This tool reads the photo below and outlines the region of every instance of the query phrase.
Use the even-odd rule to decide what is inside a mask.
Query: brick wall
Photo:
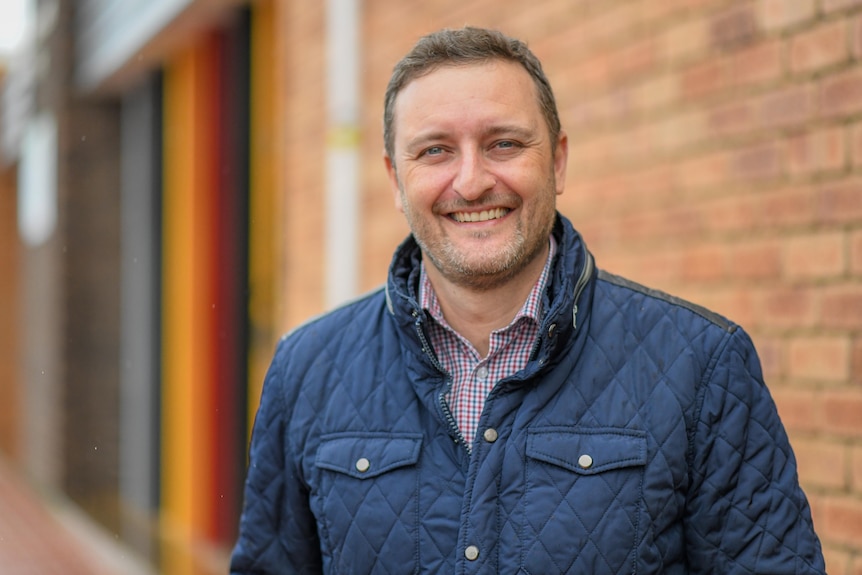
[[[431,3],[365,0],[363,4],[362,235],[363,289],[381,284],[392,250],[407,232],[401,216],[395,211],[381,161],[381,101],[391,67],[420,35],[442,26],[481,25],[496,27],[526,40],[543,61],[554,86],[571,149],[567,190],[558,204],[584,234],[601,267],[701,303],[731,317],[751,333],[761,354],[765,373],[800,460],[800,477],[809,495],[832,575],[862,573],[862,64],[862,0],[546,0],[529,4],[510,0],[442,0]],[[286,328],[320,310],[322,286],[323,106],[323,9],[295,1],[285,11],[288,63],[285,77],[287,100],[285,259]]]

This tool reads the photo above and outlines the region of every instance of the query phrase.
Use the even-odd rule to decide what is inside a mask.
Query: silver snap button
[[[476,377],[481,381],[483,381],[487,379],[488,375],[488,369],[485,365],[478,367],[476,371]]]
[[[362,457],[356,461],[355,466],[358,471],[362,473],[366,472],[370,467],[370,461],[366,458]]]
[[[478,547],[474,545],[469,545],[471,546],[466,547],[464,553],[467,560],[471,561],[475,561],[479,555],[479,551]]]
[[[578,459],[578,465],[583,468],[586,469],[590,468],[593,464],[593,458],[587,454],[582,454]]]
[[[485,440],[489,443],[495,442],[498,438],[498,433],[494,428],[489,428],[484,431],[483,436]]]

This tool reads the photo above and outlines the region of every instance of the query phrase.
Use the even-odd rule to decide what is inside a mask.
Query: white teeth
[[[452,216],[455,220],[462,223],[467,222],[481,222],[500,218],[507,214],[508,210],[504,208],[495,208],[497,209],[486,210],[479,212],[461,212],[453,213]]]

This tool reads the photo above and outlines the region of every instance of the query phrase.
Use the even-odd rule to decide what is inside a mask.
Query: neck
[[[434,265],[426,265],[426,272],[440,304],[443,315],[451,327],[469,341],[483,358],[488,354],[491,333],[510,324],[523,305],[542,273],[549,251],[547,246],[531,263],[518,274],[505,283],[486,290],[481,290],[460,285],[447,280]]]

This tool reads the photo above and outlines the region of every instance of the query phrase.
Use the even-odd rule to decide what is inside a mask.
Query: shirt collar
[[[509,325],[513,325],[523,318],[529,318],[539,326],[541,322],[543,294],[550,273],[551,263],[557,250],[557,242],[551,234],[549,240],[549,251],[541,274],[521,308]],[[420,264],[419,294],[418,292],[420,306],[424,309],[438,322],[445,326],[449,326],[443,315],[437,295],[425,270],[424,260]]]

